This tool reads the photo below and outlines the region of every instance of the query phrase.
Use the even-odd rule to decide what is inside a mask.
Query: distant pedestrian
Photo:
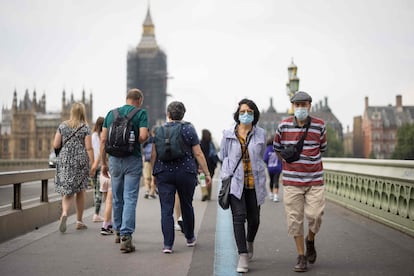
[[[57,171],[55,191],[62,196],[62,212],[59,227],[60,232],[65,233],[67,226],[67,218],[69,210],[76,194],[76,229],[80,230],[88,228],[83,222],[83,217],[85,194],[89,182],[90,168],[94,160],[91,138],[91,130],[87,123],[85,107],[83,103],[73,103],[70,113],[70,119],[60,124],[54,138],[54,148],[57,149],[61,148],[58,158],[57,167]]]
[[[99,178],[100,178],[100,192],[101,192],[103,196],[103,200],[105,201],[105,206],[103,220],[102,224],[101,231],[100,230],[101,235],[112,235],[113,233],[112,211],[112,192],[111,179],[107,177],[104,176],[101,171]]]
[[[263,155],[266,148],[266,143],[265,130],[256,125],[260,117],[259,109],[253,101],[248,99],[242,99],[239,103],[233,117],[236,123],[235,127],[224,131],[220,147],[220,155],[222,159],[221,179],[227,178],[235,172],[231,180],[230,197],[230,206],[232,213],[234,235],[236,242],[239,255],[239,259],[236,271],[244,273],[248,271],[248,262],[253,256],[253,246],[260,222],[260,205],[264,204],[267,193],[266,184],[265,164],[263,160]],[[247,222],[247,234],[246,231],[246,220]]]
[[[314,244],[316,235],[320,229],[325,205],[323,173],[322,158],[322,153],[327,149],[326,129],[324,121],[318,118],[309,115],[312,99],[308,93],[304,92],[297,92],[291,99],[294,109],[294,115],[283,120],[279,125],[276,131],[274,139],[274,149],[283,157],[282,151],[289,145],[296,145],[299,140],[304,136],[303,148],[300,154],[299,160],[291,162],[283,161],[283,167],[284,203],[288,226],[288,234],[294,237],[296,247],[298,254],[297,263],[293,269],[297,272],[302,272],[307,271],[307,261],[311,264],[315,263],[317,255]],[[306,252],[305,254],[304,225],[304,220],[305,216],[308,222],[308,233],[306,239]]]
[[[100,154],[100,136],[104,119],[103,117],[98,117],[93,128],[92,137],[92,144],[94,155],[94,162],[91,168],[91,174],[92,174],[91,178],[94,190],[94,196],[95,212],[93,216],[93,222],[102,222],[104,218],[100,216],[100,212],[102,201],[102,192],[100,192],[100,184],[99,182],[101,170],[99,154]]]
[[[159,193],[159,197],[161,208],[161,226],[164,239],[163,246],[163,252],[168,254],[173,252],[173,248],[175,236],[174,227],[174,218],[173,214],[176,191],[179,197],[183,222],[183,229],[188,248],[196,245],[196,237],[194,233],[194,226],[195,222],[193,205],[192,204],[194,192],[197,182],[198,164],[206,176],[206,184],[211,186],[211,179],[205,159],[200,146],[198,137],[195,129],[190,123],[182,124],[180,134],[186,149],[183,157],[167,161],[162,161],[157,153],[157,143],[153,144],[153,148],[151,162],[153,165],[153,174],[156,178],[156,182]],[[186,110],[182,102],[173,101],[167,106],[167,122],[165,126],[172,128],[174,125],[181,124]],[[157,130],[155,136],[155,141],[157,141]]]
[[[156,199],[156,188],[154,178],[152,174],[151,155],[154,137],[155,130],[156,129],[152,128],[149,136],[147,140],[147,141],[144,142],[142,146],[143,150],[143,176],[145,191],[144,198],[147,199]]]
[[[210,131],[206,129],[203,129],[202,132],[201,140],[200,141],[200,145],[206,160],[211,178],[213,178],[215,170],[217,166],[218,160],[217,151],[214,144],[212,140],[212,136]],[[211,199],[211,195],[212,185],[208,186],[207,187],[207,191],[208,193],[206,197],[201,199],[203,200],[201,201],[209,200]]]
[[[266,151],[264,155],[264,160],[267,165],[268,175],[269,173],[270,199],[274,202],[279,202],[279,198],[278,194],[279,188],[279,180],[282,169],[282,162],[279,158],[279,157],[274,150],[273,145],[273,138],[269,138],[267,142],[267,146]]]
[[[132,155],[121,157],[110,155],[108,161],[105,151],[105,145],[108,138],[108,129],[114,121],[114,111],[112,110],[106,115],[103,126],[101,137],[101,142],[100,153],[102,164],[101,166],[103,175],[111,178],[113,198],[113,226],[116,236],[115,243],[121,243],[120,250],[126,253],[134,251],[135,247],[132,242],[132,235],[135,230],[136,208],[138,196],[140,179],[142,175],[142,161],[140,145],[148,139],[148,118],[146,109],[140,109],[132,118],[133,130],[131,134],[135,134],[136,138],[131,145],[133,150]],[[126,99],[126,104],[118,109],[120,116],[125,116],[136,109],[141,107],[144,99],[143,94],[139,89],[134,88],[128,91]],[[110,177],[108,173],[108,162],[109,160],[109,169]]]

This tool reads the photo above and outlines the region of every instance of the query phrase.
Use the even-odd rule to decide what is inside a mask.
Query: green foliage
[[[342,157],[344,156],[344,152],[343,141],[341,141],[336,133],[333,128],[328,125],[327,128],[327,144],[328,142],[327,151],[322,155],[325,157]]]
[[[393,159],[408,160],[414,160],[414,124],[405,124],[398,129],[397,134],[397,144],[395,148],[394,152],[392,156]]]

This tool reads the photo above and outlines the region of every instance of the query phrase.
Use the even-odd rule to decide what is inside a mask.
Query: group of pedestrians
[[[138,135],[132,149],[132,154],[125,156],[117,156],[106,153],[105,147],[108,137],[108,131],[115,118],[114,110],[109,111],[104,119],[99,117],[94,130],[100,138],[99,153],[95,153],[90,129],[86,122],[85,106],[76,102],[72,107],[70,119],[60,124],[54,140],[54,148],[62,147],[57,168],[56,191],[62,194],[62,214],[59,226],[60,232],[65,232],[68,211],[75,194],[77,215],[76,229],[87,229],[82,220],[84,201],[84,192],[88,184],[89,175],[94,178],[96,187],[101,175],[101,181],[112,187],[112,197],[108,188],[105,207],[112,205],[107,198],[113,199],[112,206],[113,220],[105,214],[103,219],[102,231],[115,234],[115,242],[120,244],[120,251],[127,253],[135,250],[132,237],[135,230],[136,209],[140,179],[144,172],[144,181],[146,189],[145,198],[154,197],[158,193],[161,210],[161,229],[163,236],[162,252],[166,254],[172,253],[175,239],[175,228],[174,211],[180,210],[181,224],[188,248],[195,246],[197,239],[194,232],[194,211],[192,203],[199,173],[204,173],[208,192],[208,199],[211,199],[211,180],[218,161],[214,145],[211,141],[211,133],[207,130],[202,130],[202,138],[200,142],[193,124],[182,123],[186,110],[182,102],[174,101],[167,106],[167,126],[181,125],[181,138],[185,146],[184,155],[172,160],[160,159],[155,141],[157,135],[153,129],[149,134],[147,110],[141,108],[144,98],[140,89],[132,89],[127,92],[126,104],[117,109],[122,117],[139,108],[132,118],[132,131]],[[306,271],[308,262],[312,264],[316,261],[315,236],[319,230],[325,204],[321,153],[327,149],[325,123],[320,119],[309,115],[312,99],[306,92],[298,92],[290,99],[294,109],[294,115],[283,120],[279,125],[271,141],[266,141],[266,131],[257,125],[260,118],[260,111],[251,99],[241,99],[233,115],[234,127],[224,130],[220,146],[221,180],[231,176],[230,201],[234,235],[239,256],[236,272],[248,273],[248,265],[254,254],[254,241],[260,225],[260,206],[264,203],[267,196],[266,179],[266,167],[270,177],[271,197],[272,201],[279,201],[279,176],[282,169],[282,180],[284,188],[283,200],[286,214],[289,235],[293,236],[298,254],[297,262],[293,269],[298,272]],[[295,146],[299,154],[295,161],[284,160],[286,148]],[[304,238],[304,217],[308,222],[308,232]],[[302,136],[304,136],[303,146],[296,145]],[[94,219],[99,217],[99,208],[96,207]],[[101,197],[96,196],[97,206]],[[145,148],[151,144],[151,151]]]
[[[234,236],[236,242],[239,258],[236,271],[243,273],[248,272],[249,262],[253,257],[254,251],[254,242],[260,223],[260,206],[265,202],[266,192],[266,182],[265,167],[267,163],[270,179],[271,197],[272,201],[279,201],[278,186],[280,172],[282,168],[282,180],[284,188],[284,203],[288,228],[288,234],[294,238],[296,249],[298,254],[297,261],[292,270],[298,272],[307,272],[307,263],[314,264],[317,256],[315,245],[315,237],[319,230],[325,205],[322,164],[322,153],[327,149],[326,128],[323,120],[309,115],[312,99],[310,95],[305,92],[298,92],[290,99],[294,109],[294,115],[285,119],[279,124],[272,140],[266,143],[266,135],[265,130],[257,125],[261,114],[255,103],[248,99],[241,99],[233,116],[235,127],[224,131],[220,147],[222,160],[221,179],[225,179],[231,176],[230,197],[230,207],[232,215]],[[297,150],[297,157],[294,161],[287,157],[286,152],[293,147]],[[308,233],[304,239],[304,218],[308,220]],[[297,142],[303,137],[303,143]],[[279,158],[274,157],[275,152]]]

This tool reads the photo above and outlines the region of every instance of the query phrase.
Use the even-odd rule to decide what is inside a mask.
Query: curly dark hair
[[[240,106],[243,104],[250,106],[248,107],[254,111],[254,118],[252,124],[253,126],[256,125],[259,120],[260,116],[260,112],[257,106],[252,100],[245,98],[238,103],[238,107],[233,116],[234,120],[237,124],[240,124],[239,117]]]

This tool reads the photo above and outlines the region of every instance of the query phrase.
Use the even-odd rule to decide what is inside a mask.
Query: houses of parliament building
[[[39,100],[34,90],[31,99],[27,89],[22,99],[18,101],[17,92],[15,89],[13,96],[13,100],[11,108],[2,107],[2,121],[0,125],[0,159],[41,159],[47,158],[53,148],[53,140],[59,124],[63,121],[69,119],[71,106],[75,101],[73,94],[67,100],[65,91],[62,92],[61,108],[61,112],[46,112],[46,96],[44,93]],[[85,91],[82,91],[82,98],[77,101],[85,104],[88,124],[92,124],[93,104],[92,93],[87,100],[85,96]]]
[[[2,107],[2,120],[0,124],[0,159],[46,159],[52,150],[54,136],[59,124],[63,121],[69,119],[71,105],[75,102],[73,94],[68,99],[65,91],[62,92],[61,112],[46,112],[46,98],[44,94],[38,100],[36,91],[33,91],[31,98],[27,89],[22,99],[18,100],[17,91],[14,91],[12,104],[11,108]],[[167,59],[166,55],[158,46],[155,38],[154,25],[148,8],[143,24],[143,30],[141,40],[135,48],[129,50],[127,54],[127,91],[131,88],[138,88],[143,92],[145,100],[143,107],[148,110],[150,127],[165,121],[166,115]],[[88,124],[92,127],[93,123],[93,106],[92,93],[87,100],[84,90],[81,98],[75,101],[85,103]]]

